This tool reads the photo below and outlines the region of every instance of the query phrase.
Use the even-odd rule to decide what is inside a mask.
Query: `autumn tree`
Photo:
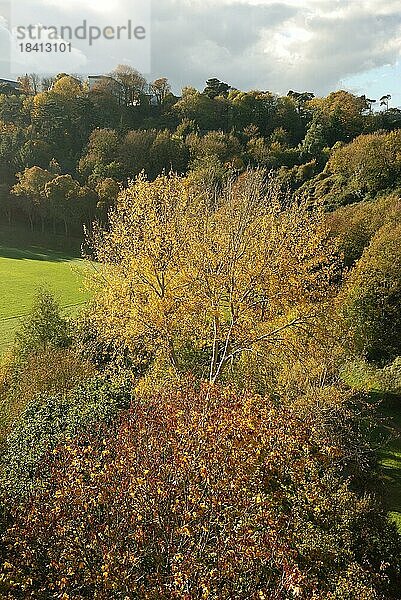
[[[76,220],[78,209],[78,204],[77,200],[79,196],[80,186],[78,182],[73,179],[70,175],[60,175],[48,182],[45,187],[45,194],[48,201],[51,213],[54,219],[61,221],[64,225],[65,236],[69,234],[70,224]]]
[[[290,403],[284,396],[279,404],[272,398],[203,385],[196,392],[191,382],[155,393],[141,394],[133,399],[130,411],[111,425],[107,417],[121,404],[100,389],[76,391],[68,402],[51,403],[51,411],[44,404],[32,418],[42,431],[41,446],[53,449],[40,462],[43,484],[37,492],[16,503],[12,511],[15,520],[2,537],[5,559],[0,567],[0,589],[4,598],[32,597],[89,598],[130,598],[244,600],[307,598],[334,600],[348,598],[397,600],[400,592],[400,543],[395,531],[371,495],[356,492],[354,488],[355,477],[348,472],[349,449],[339,435],[329,435],[328,422],[344,433],[351,422],[339,390],[332,388],[310,390]],[[67,414],[71,420],[67,436],[60,435]],[[79,423],[84,430],[78,437],[70,434]],[[56,414],[55,429],[43,425]],[[10,434],[19,455],[18,436]],[[93,411],[102,425],[93,422]],[[32,455],[39,449],[36,441]],[[29,419],[23,425],[29,430]]]
[[[44,227],[44,218],[48,214],[45,190],[46,184],[53,179],[53,175],[48,171],[39,167],[35,166],[27,169],[18,174],[19,181],[12,189],[12,193],[16,196],[21,199],[21,205],[22,209],[27,215],[32,229],[34,225],[34,218],[39,215],[42,223],[42,230]]]
[[[53,93],[57,94],[67,99],[73,99],[82,94],[82,83],[74,77],[65,75],[57,79],[52,88]]]
[[[63,76],[56,81],[50,91],[40,93],[32,98],[31,118],[32,122],[32,133],[35,138],[44,140],[52,145],[54,156],[65,169],[72,171],[77,159],[77,154],[81,153],[83,147],[86,143],[90,132],[93,126],[93,116],[94,110],[89,99],[82,91],[80,82],[74,78],[67,76]]]
[[[187,119],[195,122],[198,127],[203,131],[226,128],[227,126],[227,105],[225,99],[219,97],[215,98],[211,98],[192,87],[185,87],[182,91],[182,97],[176,102],[172,108],[173,114],[177,115],[180,120]]]
[[[337,140],[345,141],[350,141],[359,134],[363,133],[368,121],[365,114],[368,109],[366,102],[366,98],[360,97],[343,90],[330,93],[326,98],[313,98],[307,102],[307,106],[312,112],[315,122],[320,123],[323,127],[324,134],[331,147]]]
[[[111,75],[121,86],[123,91],[124,102],[126,106],[131,106],[140,103],[142,97],[145,92],[146,86],[147,85],[146,80],[142,74],[132,67],[127,65],[118,65]]]
[[[180,358],[185,343],[207,357],[204,376],[215,382],[244,353],[252,353],[261,345],[268,345],[282,339],[287,329],[311,327],[321,309],[320,303],[329,298],[330,286],[337,267],[335,249],[328,237],[328,230],[319,207],[311,210],[306,201],[295,201],[282,195],[273,181],[265,182],[262,172],[248,172],[237,181],[232,181],[217,198],[202,192],[177,176],[161,176],[151,184],[141,177],[120,196],[116,210],[110,215],[110,230],[98,232],[93,241],[96,259],[103,265],[94,310],[98,325],[106,338],[119,340],[127,346],[135,347],[135,340],[145,339],[148,346],[160,356],[167,357],[177,373],[185,368]]]
[[[233,160],[241,157],[242,152],[241,145],[238,138],[232,134],[226,134],[221,131],[212,131],[202,136],[192,134],[187,137],[186,143],[190,151],[191,157],[193,161],[199,159],[209,156],[213,156],[220,160],[222,164],[228,163]]]
[[[344,292],[342,310],[352,346],[358,354],[370,360],[382,365],[401,354],[401,320],[399,308],[401,300],[401,254],[400,247],[401,223],[389,223],[379,229],[352,272]]]
[[[344,257],[344,262],[347,267],[353,266],[356,261],[360,259],[364,251],[369,245],[372,239],[379,230],[385,224],[395,227],[400,223],[401,217],[401,201],[397,194],[393,194],[370,201],[357,202],[347,206],[341,207],[327,216],[329,225],[332,232],[336,237]]]
[[[328,172],[341,175],[344,179],[346,184],[360,194],[368,192],[375,192],[393,186],[401,176],[401,162],[400,158],[401,134],[398,130],[388,133],[377,133],[359,136],[349,144],[336,149],[329,160],[327,168]]]
[[[171,91],[171,87],[169,83],[167,78],[162,77],[157,79],[151,83],[150,88],[152,92],[155,96],[157,100],[158,106],[162,105],[165,99]]]
[[[27,73],[26,75],[18,77],[17,80],[21,93],[28,95],[32,93],[33,90],[31,86],[31,82],[30,78]]]

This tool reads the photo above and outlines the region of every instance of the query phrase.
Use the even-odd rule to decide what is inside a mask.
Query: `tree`
[[[45,189],[47,183],[53,179],[53,175],[48,171],[39,167],[35,166],[30,168],[26,168],[23,172],[17,174],[18,179],[18,183],[13,186],[12,193],[21,199],[21,206],[23,211],[28,217],[31,228],[33,230],[35,217],[39,215],[41,222],[43,232],[45,219],[48,214]]]
[[[82,86],[81,82],[74,77],[69,76],[65,75],[58,78],[55,82],[52,88],[53,93],[57,94],[68,100],[76,98],[82,94]]]
[[[352,598],[398,600],[400,586],[400,543],[394,528],[370,495],[354,491],[355,478],[343,473],[349,450],[339,435],[331,434],[328,423],[344,433],[351,421],[336,388],[314,389],[300,397],[275,399],[204,385],[195,391],[192,381],[159,392],[136,394],[122,418],[109,422],[117,407],[125,407],[105,385],[78,390],[70,399],[29,408],[17,434],[10,436],[18,456],[22,452],[17,443],[25,431],[34,453],[47,446],[52,450],[41,459],[42,486],[26,500],[16,502],[12,510],[14,520],[3,537],[5,557],[1,571],[2,592],[6,594],[41,598],[50,592],[59,598],[138,598],[246,600],[297,598]],[[316,416],[329,404],[331,408],[323,411],[321,422]],[[70,419],[65,438],[61,430]],[[80,425],[82,433],[73,435]]]
[[[105,221],[111,208],[115,206],[119,192],[120,192],[120,187],[114,179],[110,178],[107,178],[100,181],[96,186],[96,190],[98,197],[97,209],[100,214],[103,221]]]
[[[172,171],[183,175],[187,170],[189,159],[189,153],[187,148],[183,141],[176,136],[172,135],[169,130],[158,131],[150,149],[150,164],[146,169],[151,178],[157,177],[160,173]]]
[[[391,224],[394,228],[400,222],[401,212],[401,201],[397,194],[377,198],[371,201],[365,201],[357,202],[347,206],[341,207],[328,215],[328,220],[331,230],[338,240],[341,251],[344,257],[344,262],[347,267],[352,267],[361,257],[364,251],[369,245],[374,236],[384,224]]]
[[[227,97],[230,90],[231,86],[223,82],[216,78],[212,78],[207,80],[205,89],[203,93],[209,97],[213,99],[218,96]]]
[[[41,82],[40,77],[37,73],[33,73],[29,74],[30,83],[33,94],[35,95],[39,92],[40,82]]]
[[[362,95],[361,98],[365,103],[366,109],[369,113],[371,116],[373,113],[373,105],[378,101],[375,99],[371,99],[366,96],[367,95]]]
[[[391,187],[397,182],[401,175],[401,133],[399,130],[388,133],[378,133],[358,136],[352,143],[340,147],[334,151],[327,164],[327,171],[334,174],[342,175],[347,186],[352,188],[360,195],[366,192],[374,192]]]
[[[309,92],[298,92],[291,90],[290,90],[287,95],[288,97],[292,98],[296,101],[298,108],[299,111],[303,110],[304,105],[308,102],[312,100],[315,96],[313,93]]]
[[[220,97],[213,99],[191,87],[187,87],[182,90],[182,98],[176,102],[172,108],[172,112],[177,115],[181,121],[185,119],[190,121],[194,121],[201,131],[208,131],[222,128],[222,123],[227,123],[227,104],[225,99]]]
[[[25,130],[13,123],[5,122],[0,121],[0,176],[3,183],[7,183],[11,187],[15,180],[15,174],[24,166],[22,161],[21,150],[26,142],[27,135]]]
[[[324,128],[324,133],[330,147],[338,140],[349,142],[358,135],[364,132],[367,122],[367,118],[364,114],[369,107],[366,102],[366,97],[358,97],[346,91],[340,90],[329,94],[326,98],[314,98],[307,103],[309,109],[312,111],[314,120],[322,124]]]
[[[251,164],[255,166],[261,166],[271,168],[276,168],[284,166],[293,167],[300,159],[300,154],[298,149],[290,147],[286,142],[274,141],[274,135],[272,135],[273,140],[268,144],[263,137],[258,137],[250,139],[247,144],[247,153],[251,160]]]
[[[0,184],[0,214],[4,217],[6,222],[11,226],[13,212],[14,204],[13,200],[10,195],[10,190],[7,184]]]
[[[192,162],[207,157],[215,156],[222,164],[229,163],[237,158],[240,158],[242,153],[241,145],[238,138],[232,134],[227,134],[220,131],[212,131],[202,136],[194,134],[190,135],[186,138],[186,143],[190,151]]]
[[[146,87],[146,80],[143,75],[139,73],[136,69],[127,65],[118,65],[111,75],[122,86],[125,106],[133,106],[140,103]]]
[[[31,86],[31,82],[30,78],[27,73],[25,76],[21,76],[17,79],[21,93],[22,93],[26,95],[32,94],[33,90]]]
[[[2,444],[11,431],[15,431],[16,423],[28,404],[41,394],[50,393],[61,393],[72,388],[85,378],[92,375],[93,367],[72,347],[72,325],[62,314],[61,307],[47,288],[41,288],[36,294],[33,305],[16,334],[14,343],[0,365],[0,396],[2,408],[0,418],[0,437]],[[5,459],[12,471],[18,463],[22,455],[29,456],[33,448],[28,449],[22,442],[19,458],[15,445],[11,453],[15,454],[14,460]],[[21,489],[25,484],[19,479],[15,469],[13,474],[15,475],[14,484],[9,481],[5,486],[10,490]],[[0,460],[0,488],[4,488],[5,470],[1,455]],[[29,479],[28,467],[21,479]],[[44,429],[48,426],[43,423]]]
[[[88,95],[94,110],[94,124],[101,129],[108,128],[116,128],[121,126],[123,119],[122,105],[124,101],[122,88],[119,82],[111,77],[104,77],[99,80],[90,90]]]
[[[56,80],[56,77],[50,76],[46,76],[48,77],[42,77],[41,80],[41,91],[45,92],[51,90]]]
[[[44,140],[36,139],[30,139],[21,147],[20,155],[23,166],[27,168],[35,166],[38,166],[44,169],[49,166],[52,159],[54,147]]]
[[[171,91],[171,87],[169,83],[167,78],[163,77],[157,79],[151,84],[150,88],[152,92],[155,96],[157,100],[158,105],[161,106],[168,95]]]
[[[121,141],[119,136],[115,130],[109,129],[95,129],[90,136],[86,154],[83,155],[79,162],[79,171],[84,177],[89,178],[100,179],[109,175],[103,174],[111,164],[115,164],[120,156]],[[123,178],[122,172],[119,178]],[[120,173],[122,169],[120,165]]]
[[[71,220],[75,225],[89,227],[95,219],[97,215],[97,208],[99,199],[96,190],[87,185],[83,185],[78,189],[77,196],[77,204],[75,210],[75,214],[73,215]]]
[[[150,169],[150,161],[151,149],[155,141],[157,134],[157,130],[132,130],[127,133],[123,140],[121,152],[124,168],[124,173],[126,178],[132,178],[144,171],[148,173]]]
[[[380,98],[380,106],[384,106],[386,110],[389,110],[389,102],[391,99],[391,94],[386,94],[388,95],[385,95]]]
[[[77,147],[73,137],[71,107],[68,99],[61,94],[51,91],[38,93],[33,99],[33,104],[31,112],[32,126],[32,133],[34,138],[44,140],[51,145],[55,153],[55,157],[61,165],[65,168],[71,167]]]
[[[291,328],[310,327],[319,312],[319,303],[329,298],[330,284],[337,267],[335,252],[320,210],[311,211],[307,202],[296,202],[282,197],[273,183],[264,188],[262,172],[244,174],[237,182],[232,182],[219,197],[205,195],[191,189],[186,181],[175,176],[163,176],[150,183],[141,177],[121,195],[116,210],[110,214],[110,231],[98,232],[93,241],[96,260],[103,265],[94,309],[95,321],[106,339],[115,340],[134,348],[136,340],[140,340],[163,361],[166,357],[177,374],[182,370],[179,354],[183,344],[202,350],[208,358],[207,377],[213,382],[244,353],[256,351],[259,345],[275,344]]]
[[[60,308],[52,293],[45,289],[42,289],[37,293],[34,304],[17,337],[17,354],[26,356],[31,353],[39,353],[50,348],[63,348],[68,347],[71,343],[71,332],[67,320],[62,317]]]
[[[300,126],[298,125],[297,129],[304,132],[307,125],[310,120],[311,112],[309,107],[309,103],[316,97],[312,92],[298,92],[290,90],[287,95],[287,100],[290,100],[294,103],[296,111],[300,121],[301,121]],[[291,128],[293,131],[294,127]]]
[[[80,187],[79,183],[72,178],[71,175],[61,175],[53,178],[45,185],[45,194],[49,204],[49,208],[53,216],[54,222],[59,219],[64,225],[64,229],[65,235],[69,235],[70,225],[76,221],[79,209],[78,198],[79,200]]]
[[[306,156],[308,158],[314,158],[322,160],[323,157],[322,154],[324,148],[327,147],[327,141],[324,134],[324,129],[323,125],[315,121],[312,121],[309,126],[306,134],[304,139],[302,143],[302,151]]]
[[[390,223],[383,226],[375,235],[351,274],[350,279],[344,293],[342,309],[346,325],[350,333],[351,343],[358,353],[369,360],[382,365],[401,354],[401,317],[399,308],[401,300],[401,251],[400,247],[401,223],[396,224]]]

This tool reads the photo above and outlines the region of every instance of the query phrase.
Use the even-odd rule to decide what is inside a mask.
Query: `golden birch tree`
[[[180,349],[185,343],[207,357],[207,377],[213,383],[220,378],[227,367],[243,355],[282,341],[287,330],[296,328],[305,330],[311,327],[329,299],[338,268],[338,258],[320,207],[310,206],[306,200],[291,198],[280,190],[274,180],[261,171],[246,173],[228,184],[221,194],[212,195],[195,188],[185,179],[174,175],[158,177],[153,183],[140,176],[121,195],[107,230],[98,229],[93,237],[94,256],[98,263],[96,282],[98,288],[94,305],[94,319],[99,330],[105,338],[132,348],[140,342],[157,355],[167,357],[177,373],[185,369],[180,360]]]

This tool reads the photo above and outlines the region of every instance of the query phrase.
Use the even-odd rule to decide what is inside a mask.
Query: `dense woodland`
[[[120,65],[110,79],[92,88],[65,73],[41,84],[37,76],[22,78],[19,94],[7,89],[0,97],[0,208],[3,221],[43,232],[82,236],[92,300],[80,315],[68,318],[46,290],[40,292],[34,307],[0,366],[0,488],[1,510],[0,589],[2,598],[62,599],[271,600],[399,600],[401,587],[401,537],[388,513],[376,455],[391,430],[379,418],[380,406],[356,380],[363,372],[387,395],[401,397],[401,110],[389,108],[390,95],[384,96],[380,112],[372,110],[373,100],[338,90],[321,99],[310,93],[290,91],[286,97],[262,91],[242,92],[212,78],[202,92],[186,87],[177,98],[164,78],[148,84],[138,72]]]
[[[342,91],[335,92],[324,98],[315,98],[312,93],[291,91],[283,97],[264,91],[244,92],[234,89],[216,79],[209,80],[203,93],[189,87],[183,89],[181,98],[174,96],[166,79],[161,78],[149,85],[137,71],[120,65],[109,79],[102,80],[89,91],[87,84],[65,74],[41,82],[36,75],[21,78],[19,95],[12,89],[0,96],[0,211],[8,222],[23,221],[33,228],[80,233],[83,223],[106,219],[108,210],[115,202],[120,188],[143,171],[151,180],[164,171],[185,175],[213,189],[222,185],[229,178],[256,166],[275,170],[281,181],[292,190],[302,189],[312,196],[323,198],[330,209],[348,204],[397,186],[400,169],[399,161],[401,110],[389,107],[389,96],[384,97],[381,112],[372,112],[372,100]]]

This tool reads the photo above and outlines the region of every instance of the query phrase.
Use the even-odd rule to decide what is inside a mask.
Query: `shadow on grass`
[[[401,461],[399,467],[392,467],[381,464],[382,477],[386,490],[384,501],[386,506],[389,511],[394,512],[401,513]]]
[[[383,421],[379,434],[381,434],[386,441],[381,447],[379,453],[380,470],[381,480],[384,486],[385,492],[383,496],[384,503],[396,522],[401,533],[401,398],[399,394],[372,392],[369,395],[374,402],[380,401],[379,414]]]
[[[14,247],[0,245],[0,258],[3,258],[17,260],[30,260],[50,262],[64,262],[80,258],[79,252],[68,252],[58,251],[40,247],[31,246],[23,249]]]
[[[0,223],[0,257],[19,260],[40,260],[44,261],[61,262],[81,258],[81,246],[83,239],[82,237],[67,237],[57,234],[43,233],[28,230],[24,227],[18,226],[10,227]]]

